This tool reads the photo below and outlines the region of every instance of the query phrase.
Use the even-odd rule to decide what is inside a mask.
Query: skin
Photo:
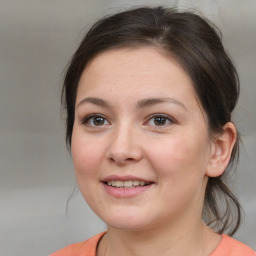
[[[217,235],[202,222],[201,217],[206,184],[209,176],[213,177],[221,174],[227,166],[236,136],[235,128],[231,123],[227,123],[222,134],[215,134],[213,141],[210,136],[206,116],[194,91],[191,80],[181,67],[172,59],[166,57],[154,48],[146,47],[142,48],[110,50],[99,55],[87,65],[81,77],[78,87],[71,147],[76,176],[82,195],[92,209],[108,226],[108,233],[100,242],[97,255],[108,255],[127,255],[209,255],[216,248],[222,237]],[[131,197],[116,197],[107,193],[103,181],[110,175],[132,175],[153,183],[148,190]],[[158,119],[160,113],[163,122],[159,124]],[[95,112],[100,119],[95,120]],[[147,100],[153,98],[158,100]]]

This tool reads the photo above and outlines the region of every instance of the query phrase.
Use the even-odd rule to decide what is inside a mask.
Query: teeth
[[[140,182],[138,181],[133,181],[133,185],[135,186],[139,186],[140,184]]]
[[[121,188],[128,188],[140,186],[144,186],[147,185],[146,182],[142,181],[135,180],[135,181],[130,180],[126,181],[125,181],[111,180],[113,181],[108,181],[107,183],[109,186]]]
[[[124,181],[123,184],[124,187],[132,187],[133,186],[133,182],[131,181]]]
[[[145,182],[143,181],[141,181],[139,182],[140,186],[144,186],[145,184]]]
[[[118,187],[123,187],[124,186],[124,182],[122,181],[115,181],[115,186]]]

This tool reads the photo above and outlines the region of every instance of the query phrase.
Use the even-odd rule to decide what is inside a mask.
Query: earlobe
[[[236,142],[237,134],[235,125],[231,122],[227,122],[223,128],[223,132],[215,136],[214,141],[212,143],[210,159],[206,173],[207,176],[212,177],[217,177],[223,174],[229,163],[232,151],[234,146]]]

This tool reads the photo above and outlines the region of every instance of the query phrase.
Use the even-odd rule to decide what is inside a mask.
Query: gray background
[[[190,1],[168,1],[72,0],[0,0],[0,164],[0,256],[36,256],[47,255],[68,244],[83,240],[104,229],[105,225],[90,211],[78,193],[70,202],[68,213],[66,213],[66,202],[76,183],[73,172],[71,159],[65,147],[64,136],[64,121],[61,117],[60,108],[60,97],[62,77],[65,66],[84,33],[92,23],[102,16],[131,6],[143,4],[162,4],[184,8],[197,8],[220,27],[224,36],[224,43],[236,63],[241,79],[241,97],[235,115],[235,120],[243,136],[244,149],[241,154],[241,161],[235,177],[236,181],[233,186],[241,201],[246,215],[244,223],[236,237],[256,249],[256,208],[255,199],[256,169],[256,119],[255,115],[256,77],[256,0]]]

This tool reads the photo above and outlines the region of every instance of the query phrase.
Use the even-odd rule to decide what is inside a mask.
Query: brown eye
[[[106,126],[110,124],[108,120],[104,117],[100,115],[92,114],[87,116],[82,120],[82,122],[81,123],[86,125],[89,126],[93,127]]]
[[[175,121],[169,116],[165,114],[153,114],[155,115],[151,115],[151,116],[146,123],[151,126],[160,127],[167,127],[167,126],[175,123]]]
[[[158,116],[160,117],[155,117],[154,120],[154,124],[157,126],[161,126],[165,125],[167,121],[166,118],[167,117]]]
[[[92,121],[95,126],[99,126],[103,125],[105,120],[103,119],[105,118],[99,117],[94,117]]]

